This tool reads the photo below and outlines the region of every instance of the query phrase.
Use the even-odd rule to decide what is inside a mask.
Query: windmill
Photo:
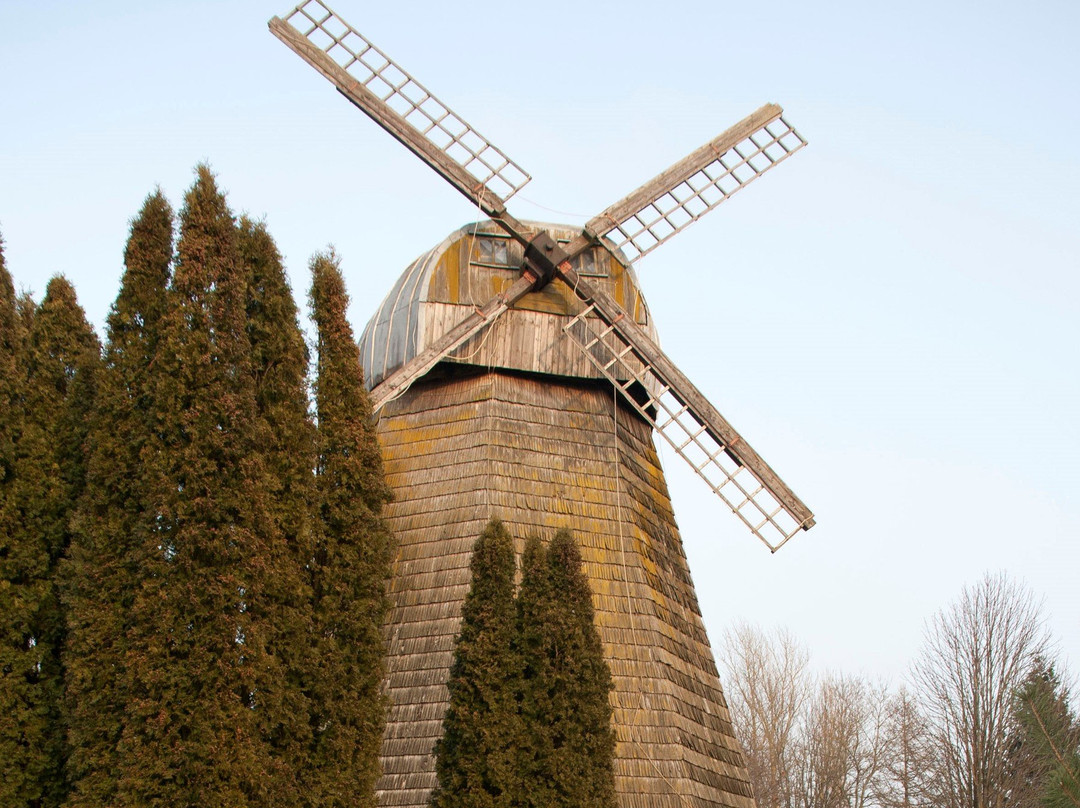
[[[589,221],[582,229],[521,221],[508,212],[505,203],[529,181],[529,175],[320,0],[308,0],[268,25],[274,34],[332,83],[338,91],[436,171],[489,218],[461,228],[411,264],[372,317],[361,339],[362,360],[375,409],[388,479],[397,497],[386,515],[399,541],[392,582],[386,689],[391,701],[377,792],[380,806],[425,806],[434,783],[433,745],[439,737],[472,544],[489,517],[499,516],[519,539],[560,526],[574,527],[594,594],[597,624],[612,673],[616,735],[616,788],[623,807],[727,806],[752,808],[753,798],[705,632],[652,434],[657,433],[685,460],[743,523],[773,551],[814,524],[814,515],[657,346],[655,329],[632,264],[806,145],[775,104],[762,107]]]

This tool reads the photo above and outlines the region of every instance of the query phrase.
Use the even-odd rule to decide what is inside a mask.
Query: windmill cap
[[[396,282],[366,326],[360,340],[361,359],[367,386],[372,388],[498,294],[504,292],[519,278],[523,257],[523,246],[506,235],[494,222],[487,220],[465,225],[413,261]],[[446,356],[444,362],[589,379],[602,377],[583,354],[570,344],[561,329],[582,307],[581,301],[558,279],[538,291],[529,293],[494,323]],[[655,340],[656,336],[646,302],[641,294],[635,273],[621,254],[597,245],[573,261],[579,274],[607,292]],[[567,243],[581,231],[573,226],[528,222],[528,228],[546,231],[558,242]]]

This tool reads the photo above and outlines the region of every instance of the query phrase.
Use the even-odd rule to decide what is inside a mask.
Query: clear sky
[[[336,0],[331,5],[535,176],[509,207],[520,218],[580,223],[767,101],[779,102],[810,146],[637,265],[665,350],[817,514],[818,525],[772,557],[670,452],[661,451],[697,589],[714,646],[731,620],[786,626],[811,647],[815,666],[899,679],[920,646],[923,621],[987,571],[1006,570],[1044,598],[1050,626],[1074,668],[1080,667],[1080,163],[1073,139],[1080,128],[1080,5],[1073,0],[881,3],[551,2],[544,4],[370,3]],[[157,184],[178,208],[197,161],[209,160],[236,211],[266,218],[303,298],[309,255],[332,242],[343,257],[357,331],[409,261],[476,215],[470,204],[362,115],[266,30],[266,20],[289,9],[270,0],[175,2],[0,0],[0,231],[15,284],[40,296],[51,274],[66,273],[99,331],[117,289],[128,222]]]

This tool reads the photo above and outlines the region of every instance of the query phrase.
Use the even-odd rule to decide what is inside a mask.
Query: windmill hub
[[[529,243],[525,251],[525,271],[531,271],[538,277],[533,291],[538,291],[546,286],[555,277],[558,266],[569,260],[567,253],[561,249],[551,235],[545,231],[540,231]]]

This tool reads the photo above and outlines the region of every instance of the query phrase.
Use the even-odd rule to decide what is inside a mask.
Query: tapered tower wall
[[[435,780],[432,749],[441,732],[448,694],[446,685],[468,580],[472,545],[490,517],[502,518],[521,547],[528,534],[550,537],[558,527],[571,527],[579,543],[593,594],[597,623],[613,678],[612,701],[617,742],[615,773],[621,808],[677,808],[713,806],[753,808],[750,786],[723,696],[649,425],[622,403],[605,382],[444,365],[380,411],[377,423],[389,482],[397,496],[386,513],[398,545],[391,586],[392,610],[387,627],[389,714],[377,792],[380,806],[426,806]]]

